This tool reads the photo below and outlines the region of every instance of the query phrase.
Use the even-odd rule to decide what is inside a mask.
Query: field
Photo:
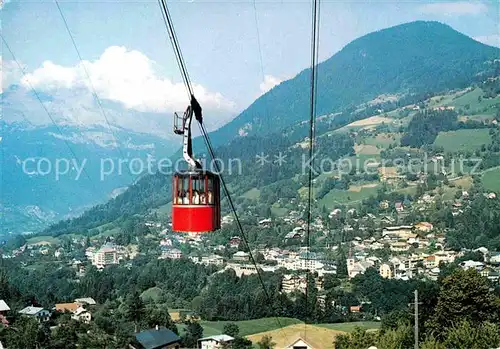
[[[403,194],[410,195],[414,196],[415,194],[416,196],[417,188],[416,186],[409,186],[409,187],[397,189],[396,192]]]
[[[500,96],[490,99],[486,99],[482,98],[484,94],[481,88],[476,88],[469,91],[463,90],[453,94],[432,97],[429,104],[429,107],[444,106],[454,106],[456,110],[461,109],[465,112],[470,115],[482,114],[493,115],[496,111],[494,107],[496,104],[500,102]],[[479,101],[479,97],[481,97],[481,101]]]
[[[161,206],[160,206],[153,210],[158,216],[163,217],[169,217],[171,216],[172,208],[172,203],[170,202],[166,204]]]
[[[271,211],[273,215],[280,217],[284,216],[288,213],[288,209],[284,208],[274,205],[271,207]]]
[[[287,337],[290,341],[293,336],[304,330],[304,325],[302,321],[291,318],[278,317],[279,322],[274,318],[269,318],[241,321],[231,322],[237,324],[240,330],[240,335],[246,336],[255,343],[266,334],[272,335],[273,341],[278,342],[281,336],[286,338],[283,338],[286,342]],[[307,325],[307,336],[311,335],[313,340],[319,340],[323,344],[323,339],[332,342],[332,338],[337,334],[341,332],[352,332],[357,327],[364,329],[378,329],[381,323],[375,322],[354,322],[352,323],[343,323],[327,324]],[[223,334],[224,324],[231,323],[230,321],[201,321],[200,323],[204,330],[203,337]],[[185,327],[182,323],[177,325],[181,335]],[[174,317],[178,315],[178,310],[171,310],[170,312]],[[319,348],[325,347],[320,344]],[[280,325],[283,327],[281,330]]]
[[[255,199],[253,200],[259,199],[260,195],[260,190],[256,188],[253,188],[243,194],[241,196],[248,199]]]
[[[27,244],[30,245],[55,245],[60,243],[60,239],[50,236],[38,236],[27,239]]]
[[[247,336],[267,331],[271,331],[280,328],[280,326],[275,318],[266,318],[262,319],[241,321],[235,321],[240,330],[240,335]],[[222,334],[225,324],[232,322],[230,321],[201,321],[200,323],[204,330],[203,336],[210,336]],[[299,320],[290,318],[283,318],[278,318],[280,325],[284,327],[303,323]],[[185,326],[183,325],[177,325],[181,333]]]
[[[483,144],[489,144],[491,141],[491,137],[488,129],[465,129],[461,130],[445,132],[440,132],[434,143],[434,145],[443,147],[445,151],[449,152],[458,151],[462,151],[479,149]]]
[[[389,146],[394,143],[400,144],[401,134],[397,133],[382,133],[372,137],[366,137],[362,139],[362,143],[366,144],[367,145],[372,145],[384,148],[390,147]]]
[[[479,97],[482,97],[484,93],[480,88],[477,88],[451,101],[449,105],[455,106],[455,108],[461,108],[469,114],[476,114],[480,113],[482,109],[486,108],[489,109],[483,113],[489,114],[495,112],[495,109],[491,107],[500,102],[500,98],[498,95],[496,98],[488,99],[483,99],[479,103]],[[470,106],[470,110],[465,110],[466,105]]]
[[[393,122],[394,120],[385,117],[379,116],[373,116],[368,118],[356,121],[348,125],[347,127],[363,127],[381,124],[384,123],[389,124]]]
[[[500,192],[500,167],[496,167],[496,168],[491,169],[484,172],[482,179],[483,186],[488,190],[494,191],[496,192]]]
[[[354,147],[356,154],[371,155],[375,155],[380,154],[381,150],[374,145],[364,144],[356,144]]]
[[[477,114],[475,115],[467,115],[461,116],[459,117],[459,121],[463,121],[465,122],[468,120],[473,120],[477,121],[486,122],[486,123],[490,122],[494,119],[494,115]]]
[[[380,327],[380,322],[353,322],[349,323],[342,323],[326,324],[322,324],[318,325],[318,326],[339,331],[347,332],[351,332],[357,327],[358,327],[365,330],[372,330],[379,329]]]
[[[141,299],[146,300],[160,301],[159,300],[162,293],[162,289],[158,287],[153,287],[146,290],[140,295]],[[171,315],[172,317],[172,312]]]
[[[393,119],[376,115],[378,116],[374,116],[356,121],[352,123],[332,131],[327,132],[325,135],[336,133],[342,133],[362,129],[368,129],[373,128],[384,123],[388,125],[393,125],[396,121]]]
[[[371,196],[372,195],[376,195],[378,187],[378,184],[374,185],[361,187],[357,186],[347,191],[333,189],[320,200],[319,199],[319,204],[320,208],[323,204],[327,209],[334,209],[337,205],[358,202]]]
[[[462,177],[451,181],[455,186],[460,187],[466,190],[468,190],[472,187],[473,183],[473,181],[472,177],[468,176],[464,176]]]
[[[276,348],[286,348],[291,345],[300,338],[315,348],[333,349],[334,347],[333,343],[336,336],[345,332],[343,332],[319,326],[311,325],[297,324],[280,329],[264,332],[246,337],[254,343],[255,343],[261,340],[261,338],[267,335],[272,337],[272,341],[276,343]]]
[[[348,192],[360,192],[364,189],[369,188],[374,188],[378,187],[379,184],[377,183],[367,183],[369,184],[355,185],[351,185],[348,190]]]

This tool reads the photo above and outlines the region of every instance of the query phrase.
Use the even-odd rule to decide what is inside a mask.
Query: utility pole
[[[419,304],[423,303],[419,303],[418,292],[417,288],[414,292],[414,303],[410,303],[409,306],[413,305],[414,307],[414,349],[419,349]]]
[[[415,340],[414,349],[418,349],[419,347],[419,324],[418,299],[418,290],[417,288],[414,292],[415,298],[414,302],[415,306],[415,324],[414,328],[415,334]]]

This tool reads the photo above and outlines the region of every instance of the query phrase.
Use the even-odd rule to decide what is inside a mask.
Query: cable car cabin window
[[[190,202],[190,195],[189,178],[176,177],[176,181],[177,187],[176,204],[189,204]]]
[[[196,205],[201,204],[206,204],[205,180],[205,178],[203,177],[194,177],[191,179],[192,189],[192,204]]]
[[[178,205],[214,205],[218,200],[216,196],[218,195],[218,183],[216,178],[206,174],[196,174],[189,176],[185,176],[179,175],[174,177],[174,189],[176,190],[174,198],[174,203]]]
[[[182,184],[182,179],[176,176],[174,178],[174,191],[175,189],[174,198],[174,203],[177,204],[182,204],[182,196],[183,198],[182,191],[183,191]]]
[[[213,205],[214,203],[214,179],[209,177],[207,177],[207,194],[208,204]]]

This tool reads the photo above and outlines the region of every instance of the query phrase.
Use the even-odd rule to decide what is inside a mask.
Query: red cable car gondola
[[[220,229],[220,180],[218,175],[203,169],[200,163],[192,157],[191,124],[193,113],[198,121],[202,123],[201,108],[195,98],[192,95],[191,104],[181,118],[175,113],[174,126],[174,133],[184,136],[183,147],[183,156],[188,164],[188,170],[184,171],[178,171],[173,175],[172,228],[173,232],[194,233],[200,233],[211,232]]]

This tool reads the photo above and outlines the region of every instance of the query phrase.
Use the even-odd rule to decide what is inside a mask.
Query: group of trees
[[[500,346],[500,297],[495,293],[487,279],[474,270],[466,270],[457,269],[448,276],[441,278],[437,288],[428,289],[420,294],[424,297],[420,299],[423,304],[419,311],[419,347],[426,349],[488,349]],[[349,335],[343,335],[336,337],[335,349],[365,349],[372,345],[382,349],[391,349],[410,348],[414,342],[412,309],[407,308],[387,314],[383,319],[382,330],[378,333],[371,333],[358,329]]]
[[[454,129],[457,125],[457,112],[450,110],[441,111],[429,110],[425,110],[415,115],[409,123],[408,127],[401,140],[401,146],[408,146],[418,148],[426,144],[433,144],[440,131],[448,131]]]
[[[198,339],[203,336],[203,329],[198,322],[186,322],[185,330],[181,334],[171,318],[168,309],[164,304],[151,302],[144,302],[137,293],[131,293],[122,301],[107,302],[97,308],[91,307],[93,318],[91,323],[87,324],[71,319],[69,314],[54,314],[49,322],[39,324],[36,319],[14,315],[10,317],[10,326],[0,328],[0,340],[6,347],[14,349],[33,349],[49,348],[66,349],[87,348],[91,349],[110,348],[122,349],[135,342],[134,334],[142,330],[148,330],[156,326],[165,327],[180,335],[183,346],[190,348],[196,347]],[[50,329],[54,325],[56,329]]]
[[[362,310],[366,313],[384,314],[381,333],[371,333],[358,330],[350,335],[337,336],[336,349],[365,349],[372,344],[385,349],[407,348],[413,341],[411,309],[407,308],[415,288],[420,290],[421,348],[438,349],[486,349],[499,344],[500,299],[492,289],[488,281],[473,270],[454,269],[448,276],[443,275],[438,283],[417,280],[409,282],[383,279],[373,270],[369,270],[363,275],[358,275],[353,281],[353,294],[345,293],[338,289],[339,283],[332,279],[325,280],[325,287],[328,291],[327,306],[320,321],[342,321],[346,319],[330,305],[333,295],[337,304],[357,304],[360,298],[367,301]],[[11,348],[45,348],[75,348],[79,345],[88,348],[121,348],[132,340],[134,331],[151,328],[157,325],[164,326],[178,333],[176,325],[172,322],[165,304],[143,300],[136,291],[119,300],[108,301],[95,312],[92,324],[86,325],[71,320],[65,315],[61,315],[54,321],[59,327],[51,332],[46,325],[39,326],[32,320],[20,317],[13,319],[11,327],[0,330],[0,339]],[[251,285],[248,277],[232,294],[228,286],[239,282],[231,278],[222,285],[217,285],[225,280],[214,280],[216,291],[225,293],[213,302],[220,303],[221,314],[212,315],[212,319],[223,319],[236,311],[257,317],[278,315],[295,316],[314,321],[321,310],[301,294],[295,294],[297,304],[279,304],[276,298],[274,304],[269,304],[260,290],[239,299],[235,296],[245,292],[245,286],[253,289],[257,287],[257,282]],[[188,322],[181,336],[183,344],[187,347],[194,347],[203,334],[203,328],[196,322]],[[236,338],[231,348],[244,349],[251,348],[252,343],[240,336],[238,326],[228,322],[223,332]],[[208,307],[202,296],[201,300],[193,300],[193,306],[197,304],[202,314]],[[268,338],[258,345],[262,348],[272,348],[272,340]],[[257,305],[270,313],[247,313]],[[237,315],[230,318],[238,321],[244,317]],[[316,292],[310,292],[310,298],[316,298]],[[295,309],[296,313],[285,312],[288,309]],[[267,281],[266,286],[272,289],[272,284]],[[28,343],[25,338],[35,338]],[[310,280],[310,286],[314,288],[314,283]],[[272,297],[278,297],[276,291]]]

